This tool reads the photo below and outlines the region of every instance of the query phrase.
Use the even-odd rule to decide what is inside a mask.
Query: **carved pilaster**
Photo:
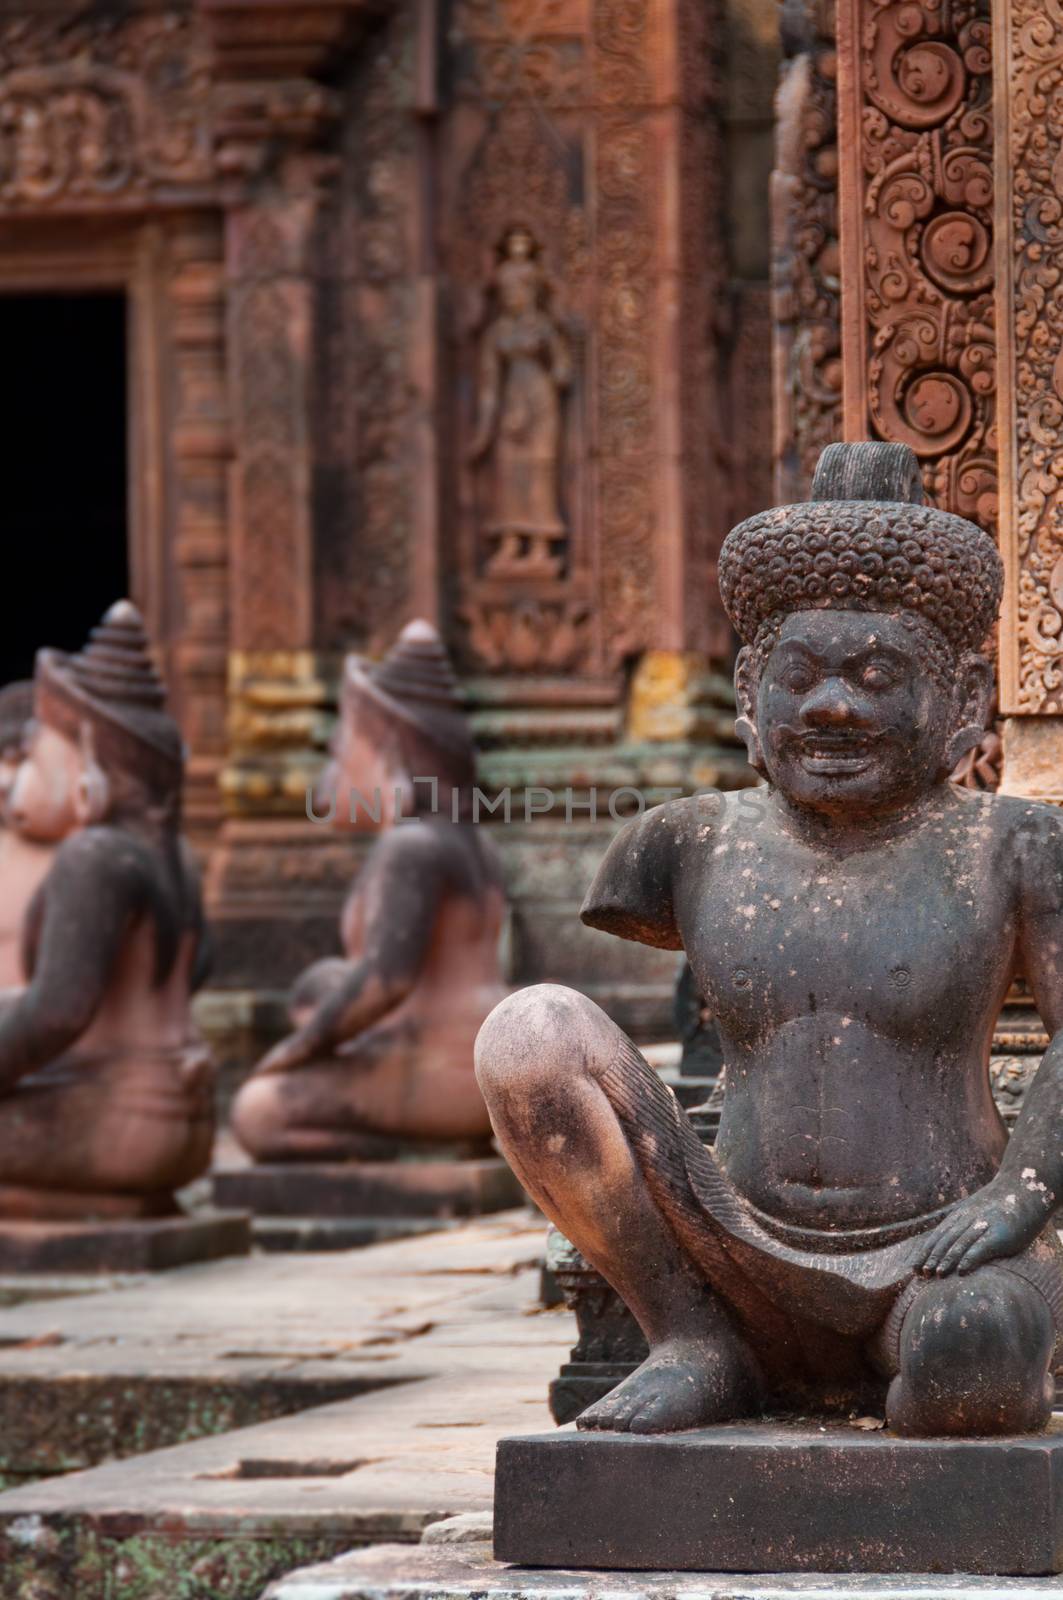
[[[838,230],[837,65],[834,0],[791,0],[784,13],[783,37],[786,54],[778,89],[774,169],[771,188],[774,399],[775,409],[775,497],[784,502],[806,498],[820,451],[842,433],[841,291]]]
[[[993,530],[997,513],[996,394],[993,288],[993,138],[989,0],[838,0],[844,387],[844,426],[849,439],[877,438],[910,444],[920,459],[929,499]]]
[[[324,744],[312,708],[320,706],[331,669],[315,652],[315,485],[321,237],[335,161],[323,148],[336,108],[333,98],[316,84],[290,81],[282,86],[229,85],[219,121],[222,166],[231,173],[234,191],[226,216],[229,376],[235,442],[230,527],[232,569],[241,576],[230,597],[229,757],[222,784],[228,810],[240,813],[304,812],[305,780]]]
[[[457,0],[447,38],[439,234],[441,261],[455,294],[449,328],[454,404],[445,417],[456,471],[442,525],[455,559],[444,566],[448,610],[467,669],[532,678],[607,679],[625,658],[650,648],[718,650],[725,642],[714,604],[712,565],[729,510],[721,479],[725,424],[715,346],[726,280],[718,219],[721,204],[718,53],[722,42],[719,9],[700,0],[635,0],[560,0],[547,7]],[[523,341],[530,360],[514,360]],[[524,440],[519,417],[533,421]]]
[[[1063,310],[1059,288],[1063,271],[1063,128],[1059,109],[1063,92],[1063,11],[1056,0],[1012,0],[995,8],[997,155],[997,302],[1000,360],[1001,546],[1006,576],[1000,642],[1000,691],[1002,711],[1053,720],[1063,713]],[[1029,792],[1030,772],[1038,767],[1057,795],[1063,794],[1063,776],[1049,777],[1044,758],[1063,755],[1058,727],[1026,730],[1017,718],[1005,730],[1005,782],[1022,774],[1022,791]]]
[[[173,660],[180,689],[182,725],[191,752],[186,769],[185,808],[192,835],[209,833],[221,818],[218,776],[226,746],[225,709],[228,635],[228,485],[232,440],[229,422],[225,351],[225,278],[220,218],[208,217],[175,228],[170,239],[171,273],[168,284],[171,315],[174,421],[170,442],[174,483],[174,520],[173,565],[177,579],[175,605],[180,624],[174,630]]]

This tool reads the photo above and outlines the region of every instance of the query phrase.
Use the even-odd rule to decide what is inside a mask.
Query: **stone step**
[[[488,1543],[462,1543],[454,1547],[426,1542],[413,1549],[392,1545],[351,1552],[331,1561],[298,1570],[268,1586],[262,1600],[1024,1600],[1059,1600],[1063,1587],[1059,1579],[974,1577],[957,1574],[783,1574],[741,1575],[704,1572],[610,1572],[519,1568],[493,1561]],[[427,1537],[445,1533],[444,1523],[431,1527]]]
[[[247,1209],[257,1217],[328,1218],[345,1220],[470,1217],[512,1208],[525,1198],[517,1180],[502,1157],[491,1156],[474,1159],[412,1159],[349,1163],[296,1163],[258,1164],[214,1173],[213,1195],[217,1206]]]
[[[231,1256],[246,1255],[251,1247],[250,1218],[245,1210],[231,1209],[186,1216],[81,1222],[0,1220],[0,1274],[23,1273],[60,1274],[159,1272]]]
[[[79,1440],[93,1468],[45,1478],[0,1493],[0,1600],[258,1600],[267,1583],[292,1569],[379,1541],[415,1541],[427,1525],[450,1513],[490,1509],[495,1445],[502,1435],[547,1426],[546,1387],[574,1333],[569,1312],[540,1310],[537,1292],[544,1226],[521,1211],[355,1252],[261,1256],[197,1267],[66,1300],[38,1301],[0,1310],[0,1446],[8,1429],[24,1465],[61,1464],[65,1440]],[[150,1441],[136,1434],[167,1418],[208,1423],[198,1438],[122,1461],[96,1454]],[[290,1415],[236,1410],[233,1398],[249,1400],[286,1393],[311,1407]],[[348,1383],[361,1392],[332,1400]]]

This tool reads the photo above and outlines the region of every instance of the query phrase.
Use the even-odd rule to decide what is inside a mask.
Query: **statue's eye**
[[[896,681],[896,675],[886,665],[872,662],[865,667],[861,676],[861,682],[864,687],[877,690],[884,690],[893,687]]]
[[[783,669],[779,679],[784,687],[794,692],[802,693],[807,691],[813,686],[815,679],[812,670],[809,666],[799,663],[794,663]]]

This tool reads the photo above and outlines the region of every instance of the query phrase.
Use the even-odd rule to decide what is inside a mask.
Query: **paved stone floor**
[[[299,1565],[381,1540],[416,1541],[425,1525],[447,1515],[490,1507],[495,1442],[502,1434],[548,1428],[547,1384],[574,1338],[570,1315],[538,1308],[538,1266],[543,1250],[543,1222],[520,1212],[500,1214],[452,1231],[345,1254],[256,1257],[215,1263],[0,1310],[0,1447],[9,1479],[58,1471],[0,1494],[0,1600],[257,1600],[267,1582]],[[89,1466],[120,1451],[129,1458]]]

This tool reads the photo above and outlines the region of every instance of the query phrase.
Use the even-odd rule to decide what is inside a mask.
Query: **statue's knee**
[[[242,1085],[234,1097],[230,1111],[230,1126],[241,1146],[253,1156],[260,1158],[269,1152],[275,1144],[281,1121],[278,1104],[277,1078],[268,1077],[252,1078]]]
[[[496,1006],[481,1027],[475,1046],[477,1079],[490,1106],[494,1095],[518,1087],[523,1091],[539,1088],[556,1075],[571,1081],[583,1066],[592,1066],[611,1033],[619,1031],[606,1015],[584,995],[560,985],[540,984],[515,992]]]
[[[907,1314],[901,1331],[901,1361],[902,1369],[936,1371],[945,1364],[957,1372],[978,1371],[988,1364],[998,1368],[1030,1367],[1049,1359],[1056,1335],[1048,1305],[1034,1287],[1009,1271],[990,1265],[970,1274],[928,1283]]]
[[[1057,1336],[1052,1315],[1039,1291],[1011,1272],[989,1265],[967,1276],[928,1282],[907,1312],[900,1334],[899,1373],[891,1389],[890,1424],[905,1432],[990,1432],[1029,1431],[1045,1425],[1050,1410],[1053,1386],[1049,1370]]]

